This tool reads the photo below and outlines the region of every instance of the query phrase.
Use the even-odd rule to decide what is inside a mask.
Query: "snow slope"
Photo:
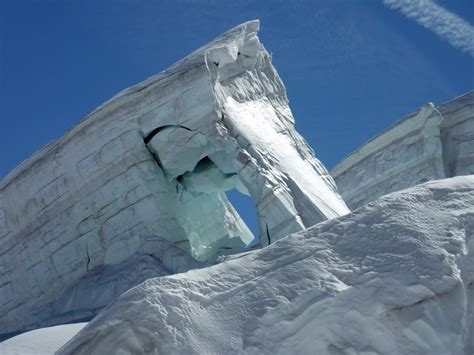
[[[63,325],[39,329],[24,333],[0,343],[0,355],[52,355],[56,351],[70,339],[88,323],[77,323],[75,324]]]
[[[227,354],[231,353],[268,354],[472,354],[474,350],[473,336],[474,332],[474,175],[431,182],[385,196],[345,216],[318,224],[301,232],[290,235],[263,249],[239,257],[235,256],[215,266],[166,277],[151,279],[123,294],[60,350],[58,354],[116,354],[121,353],[146,354]]]

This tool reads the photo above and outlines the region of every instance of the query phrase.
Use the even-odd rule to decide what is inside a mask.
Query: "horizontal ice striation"
[[[33,155],[0,183],[0,334],[73,320],[95,312],[120,292],[145,278],[213,263],[218,256],[245,251],[254,237],[225,196],[225,191],[235,188],[253,199],[258,213],[261,245],[265,245],[289,234],[324,220],[345,214],[349,211],[338,194],[333,180],[300,135],[296,131],[283,84],[271,63],[271,57],[257,38],[258,21],[251,21],[236,27],[161,73],[120,93],[98,108],[64,136]],[[129,269],[137,265],[137,272],[116,282],[108,277],[124,268]],[[153,240],[168,240],[173,247],[157,252]],[[102,279],[99,293],[109,296],[100,298],[91,279]],[[169,257],[178,265],[172,270],[163,266]],[[176,248],[192,258],[194,265],[176,252]]]
[[[447,355],[472,354],[474,350],[474,196],[474,176],[465,176],[431,182],[385,196],[356,210],[352,214],[322,223],[282,239],[268,247],[214,266],[177,275],[150,279],[121,296],[60,350],[59,354],[258,354],[376,354],[395,355],[422,354]]]
[[[355,208],[373,200],[382,195],[409,187],[430,180],[456,176],[474,174],[474,90],[464,95],[436,107],[432,104],[428,104],[372,139],[337,165],[331,172],[338,185],[341,194],[350,208]]]
[[[174,274],[205,266],[166,239],[149,237],[136,253],[123,262],[116,264],[99,265],[91,269],[75,283],[64,290],[59,297],[41,309],[39,313],[33,315],[32,319],[38,319],[34,327],[45,327],[56,324],[68,323],[72,320],[90,320],[104,307],[110,303],[121,294],[131,288],[150,278]]]

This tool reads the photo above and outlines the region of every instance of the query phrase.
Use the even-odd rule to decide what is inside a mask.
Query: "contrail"
[[[384,4],[392,9],[398,10],[409,18],[413,19],[419,24],[426,28],[431,30],[442,39],[446,40],[454,47],[458,48],[474,57],[474,27],[466,21],[436,3],[432,0],[383,0]]]

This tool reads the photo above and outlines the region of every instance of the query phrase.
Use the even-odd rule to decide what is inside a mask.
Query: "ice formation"
[[[235,188],[251,197],[257,209],[260,234],[259,244],[264,245],[319,222],[349,213],[328,172],[315,157],[313,151],[296,131],[283,84],[271,63],[271,57],[257,38],[258,21],[251,21],[234,28],[163,72],[119,94],[101,106],[61,138],[34,154],[0,183],[0,335],[92,316],[121,292],[148,277],[174,273],[212,263],[217,256],[244,251],[255,238],[224,195],[224,191]]]
[[[286,237],[267,247],[213,266],[167,277],[150,279],[125,293],[100,314],[60,350],[59,354],[227,354],[384,354],[388,355],[415,354],[450,355],[473,354],[474,347],[474,176],[465,176],[431,182],[385,196],[343,217],[320,223],[313,227]]]
[[[390,192],[400,190],[426,181],[462,175],[474,174],[474,90],[468,93],[436,107],[432,104],[428,104],[383,132],[368,142],[337,165],[331,172],[346,203],[353,209]]]

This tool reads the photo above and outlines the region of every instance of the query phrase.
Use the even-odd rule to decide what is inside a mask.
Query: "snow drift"
[[[58,354],[116,354],[120,353],[217,354],[241,353],[256,354],[441,354],[473,354],[474,347],[474,175],[431,182],[385,196],[345,216],[325,222],[282,239],[269,246],[248,255],[236,256],[218,265],[181,274],[149,280],[123,294],[60,350]]]

